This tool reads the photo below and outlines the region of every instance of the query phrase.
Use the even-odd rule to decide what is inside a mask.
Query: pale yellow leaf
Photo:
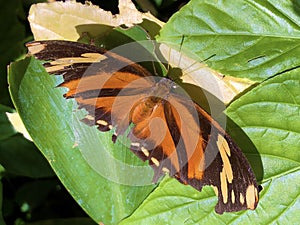
[[[13,126],[16,131],[23,134],[24,137],[29,140],[32,141],[32,140],[23,123],[18,113],[14,112],[16,113],[10,113],[6,112],[6,114],[10,122]]]
[[[165,58],[172,67],[177,67],[181,69],[183,74],[181,78],[184,83],[189,83],[200,87],[209,92],[216,97],[225,104],[227,104],[237,95],[253,84],[253,82],[247,79],[242,79],[224,75],[210,68],[204,63],[199,60],[195,60],[191,58],[197,58],[196,56],[188,57],[186,52],[184,53],[171,48],[164,44],[160,44],[160,50]],[[189,53],[190,56],[193,53]]]
[[[119,0],[119,14],[115,15],[96,6],[89,3],[83,4],[73,1],[46,3],[35,4],[31,6],[28,18],[35,40],[64,40],[77,41],[82,32],[87,32],[92,33],[95,35],[103,34],[112,27],[116,27],[124,24],[128,27],[141,23],[143,19],[147,19],[158,24],[160,27],[164,24],[149,13],[142,13],[138,11],[130,0]]]

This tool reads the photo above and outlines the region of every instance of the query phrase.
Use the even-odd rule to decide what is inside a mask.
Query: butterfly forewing
[[[49,73],[54,74],[63,74],[64,80],[59,86],[68,88],[68,92],[64,96],[67,98],[75,98],[79,105],[79,108],[84,108],[90,113],[82,120],[89,125],[97,125],[100,131],[106,131],[112,129],[112,117],[115,121],[115,124],[124,119],[117,116],[126,117],[125,111],[129,113],[128,104],[136,101],[146,89],[152,86],[151,80],[147,79],[139,79],[144,76],[150,77],[150,73],[142,67],[121,56],[116,56],[115,54],[93,46],[79,43],[64,41],[40,41],[27,44],[29,52],[41,60],[47,61],[44,65]],[[121,111],[124,113],[112,114],[113,103],[116,113]],[[117,95],[119,99],[118,104],[115,100]],[[131,86],[125,90],[122,89],[128,85]],[[125,100],[121,101],[121,95],[123,95]],[[72,51],[73,47],[77,49]],[[139,80],[138,83],[133,81]]]
[[[178,92],[179,86],[169,79],[153,77],[145,68],[123,57],[94,46],[66,41],[40,41],[27,44],[30,53],[39,59],[46,61],[44,65],[47,71],[52,74],[63,74],[64,81],[60,86],[67,87],[69,91],[65,94],[65,98],[75,98],[80,108],[84,108],[88,113],[82,121],[91,126],[96,125],[100,131],[106,131],[114,129],[113,141],[116,141],[118,135],[123,135],[129,128],[128,137],[131,141],[130,150],[143,160],[148,160],[155,172],[154,181],[158,180],[160,176],[166,173],[183,183],[188,184],[200,191],[204,185],[212,185],[218,198],[218,203],[215,209],[219,213],[249,209],[255,209],[258,202],[258,186],[254,175],[248,162],[239,148],[230,137],[200,106],[195,103],[186,95]]]

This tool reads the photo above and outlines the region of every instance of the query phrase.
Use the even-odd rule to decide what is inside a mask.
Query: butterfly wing
[[[206,143],[204,156],[205,166],[205,170],[203,180],[203,185],[210,185],[214,188],[215,192],[218,197],[218,203],[215,209],[217,213],[221,214],[224,212],[238,211],[248,209],[255,209],[257,205],[259,188],[254,174],[249,163],[243,154],[241,150],[230,136],[222,129],[218,123],[211,118],[212,117],[196,104],[195,104],[199,117],[200,124],[206,124],[205,128],[210,130],[209,135],[202,135]],[[192,178],[192,183],[197,185],[191,185],[198,189],[197,184],[199,181]]]
[[[40,41],[27,44],[30,53],[39,59],[47,61],[44,65],[47,71],[52,74],[63,74],[64,82],[58,86],[68,87],[68,91],[64,96],[68,98],[75,98],[80,107],[85,109],[89,112],[82,121],[89,125],[96,125],[100,131],[108,131],[115,127],[114,142],[119,134],[124,134],[131,123],[133,125],[127,137],[131,140],[130,149],[143,160],[148,160],[155,172],[154,181],[158,180],[163,174],[168,173],[184,184],[188,184],[200,191],[204,185],[212,185],[219,199],[216,208],[217,213],[247,209],[255,209],[258,202],[258,187],[251,167],[239,148],[224,130],[199,106],[187,97],[173,93],[168,93],[161,99],[161,95],[153,96],[153,88],[157,82],[147,70],[125,58],[115,54],[93,46],[67,41]],[[169,81],[162,81],[163,86],[169,86],[163,84]],[[176,85],[172,83],[169,87]]]
[[[258,186],[253,172],[247,160],[239,148],[225,131],[199,106],[187,97],[170,94],[167,99],[162,100],[149,110],[151,112],[145,114],[139,119],[134,115],[139,115],[149,107],[149,103],[145,104],[145,100],[137,102],[132,115],[131,120],[134,125],[129,137],[132,141],[131,150],[143,160],[148,160],[155,173],[154,182],[163,174],[167,172],[182,183],[190,185],[200,191],[204,185],[210,185],[214,188],[215,192],[218,197],[218,203],[215,209],[217,213],[221,214],[225,212],[238,211],[246,209],[255,209],[258,202]],[[150,96],[147,100],[151,102]]]
[[[41,60],[46,61],[43,65],[50,74],[62,74],[65,81],[58,86],[69,88],[64,97],[69,98],[75,98],[80,108],[86,109],[89,113],[82,121],[89,125],[96,125],[100,131],[107,131],[122,123],[119,121],[125,121],[130,108],[135,101],[144,97],[148,90],[153,85],[153,81],[149,72],[139,65],[123,57],[94,46],[68,41],[37,41],[26,44],[30,54]],[[118,127],[121,134],[129,125],[129,123],[123,124],[123,127]],[[120,100],[116,103],[116,96]]]

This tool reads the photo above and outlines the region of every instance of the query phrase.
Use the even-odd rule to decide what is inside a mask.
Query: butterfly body
[[[147,117],[148,114],[153,112],[160,104],[164,104],[164,101],[166,101],[168,97],[171,87],[172,82],[169,79],[163,78],[161,80],[152,87],[148,95],[149,96],[142,99],[140,103],[136,108],[140,108],[140,110],[136,110],[137,112],[136,114],[131,117],[136,119],[135,120],[137,121],[132,121],[135,123],[139,122],[136,120],[139,118],[143,118]]]
[[[249,209],[255,209],[258,202],[258,186],[253,172],[247,160],[233,140],[214,119],[189,97],[180,86],[170,79],[152,76],[145,68],[123,57],[96,47],[73,42],[61,41],[41,41],[27,44],[30,53],[39,59],[50,61],[43,65],[50,74],[63,74],[64,82],[60,85],[69,89],[65,96],[67,98],[75,98],[80,108],[84,108],[88,114],[82,121],[91,126],[96,126],[102,132],[115,130],[111,140],[116,141],[119,135],[126,134],[131,143],[130,147],[131,151],[144,161],[148,160],[154,171],[154,179],[155,183],[163,174],[167,173],[184,184],[188,184],[200,191],[205,184],[213,187],[218,198],[218,203],[215,209],[219,213]],[[70,64],[70,57],[77,58],[74,62]]]

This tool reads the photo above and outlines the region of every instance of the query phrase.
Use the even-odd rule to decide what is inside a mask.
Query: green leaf
[[[39,206],[46,202],[47,198],[51,191],[53,192],[57,186],[58,181],[53,179],[52,180],[48,179],[45,179],[41,180],[35,180],[27,182],[24,184],[20,185],[17,190],[15,196],[14,201],[16,202],[23,213],[30,212],[34,211]]]
[[[0,104],[0,142],[13,135],[17,133],[9,121],[7,117],[6,112],[12,113],[14,111],[10,108]]]
[[[1,5],[0,14],[0,20],[4,22],[0,22],[0,29],[2,34],[0,38],[0,47],[1,51],[0,60],[0,104],[11,105],[11,101],[8,93],[7,74],[7,64],[21,55],[25,53],[25,50],[23,42],[25,38],[25,26],[20,23],[20,19],[25,19],[25,15],[23,11],[22,1],[19,0],[15,1],[3,1]]]
[[[214,208],[217,202],[217,199],[213,190],[205,186],[201,192],[198,191],[189,186],[182,185],[176,180],[172,178],[165,178],[160,184],[158,188],[152,193],[134,213],[132,216],[122,221],[121,225],[134,224],[199,224],[204,224],[214,222],[211,220],[217,217],[222,218],[214,212]]]
[[[26,223],[26,225],[95,225],[95,222],[89,218],[67,218],[65,219],[55,219],[39,221],[31,223]]]
[[[0,162],[6,170],[7,173],[11,173],[17,175],[30,177],[35,178],[39,178],[53,176],[53,172],[52,170],[43,156],[38,150],[33,143],[24,138],[23,135],[18,133],[14,135],[7,139],[0,142]]]
[[[65,100],[62,95],[67,91],[63,88],[55,88],[63,79],[59,76],[50,76],[39,62],[31,57],[11,64],[9,71],[9,77],[10,91],[14,104],[34,142],[44,155],[61,181],[80,205],[95,221],[107,224],[115,224],[126,216],[130,215],[154,187],[151,183],[153,174],[151,168],[142,163],[120,142],[113,146],[111,139],[112,133],[101,133],[94,127],[89,127],[80,121],[86,113],[82,110],[73,110],[78,107],[73,100]]]
[[[1,225],[5,225],[5,223],[3,217],[2,208],[3,198],[3,194],[2,189],[3,191],[2,178],[2,174],[5,170],[3,166],[0,163],[0,223]]]
[[[6,112],[14,112],[11,108],[0,105],[0,164],[5,168],[6,172],[18,175],[38,178],[51,176],[54,174],[45,159],[40,153],[33,143],[24,138],[22,134],[18,133],[13,127],[7,117]]]
[[[155,42],[150,41],[151,37],[143,27],[139,25],[137,25],[130,28],[124,29],[120,27],[115,28],[108,32],[104,35],[94,38],[95,44],[97,46],[103,47],[108,50],[112,49],[118,54],[130,59],[135,62],[137,62],[140,64],[153,74],[156,72],[163,71],[159,74],[166,74],[164,66],[159,63],[159,60],[155,54]],[[148,26],[152,26],[151,24]],[[131,50],[134,49],[134,51]]]
[[[211,67],[218,70],[222,73],[237,77],[250,79],[253,81],[262,81],[278,73],[290,69],[300,64],[300,50],[299,5],[295,2],[286,0],[282,1],[248,0],[249,1],[239,0],[216,1],[198,0],[192,0],[170,19],[166,25],[162,28],[158,41],[183,49],[187,49],[195,54],[203,60],[211,57],[206,63]]]
[[[250,138],[262,156],[264,163],[264,180],[268,180],[280,175],[286,174],[299,169],[300,163],[299,145],[300,135],[300,70],[298,69],[273,78],[263,83],[252,90],[248,93],[237,100],[228,107],[226,111],[228,116],[243,129]]]

